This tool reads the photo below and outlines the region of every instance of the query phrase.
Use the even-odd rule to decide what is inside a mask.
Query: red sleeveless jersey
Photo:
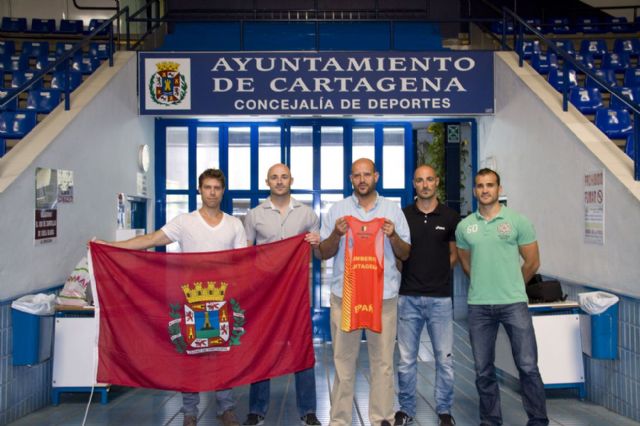
[[[342,312],[341,329],[347,332],[362,328],[367,328],[375,332],[382,332],[382,307],[384,284],[384,235],[382,229],[384,218],[377,218],[367,222],[363,222],[352,216],[346,216],[348,226],[345,250]]]

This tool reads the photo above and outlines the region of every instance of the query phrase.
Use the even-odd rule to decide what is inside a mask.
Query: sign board
[[[604,171],[605,170],[591,171],[584,174],[584,239],[585,243],[598,244],[603,245],[605,237],[605,225],[604,221],[605,213]]]
[[[139,52],[140,100],[140,113],[150,115],[305,115],[309,116],[380,115],[462,115],[492,114],[494,110],[493,75],[493,51],[434,51],[428,52],[187,52],[178,53],[158,52]]]

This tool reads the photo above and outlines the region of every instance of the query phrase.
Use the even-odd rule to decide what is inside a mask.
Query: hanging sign
[[[435,51],[431,52],[194,52],[171,53],[163,52],[139,52],[140,100],[140,113],[151,115],[302,115],[325,116],[364,115],[431,115],[492,114],[494,110],[493,75],[493,51]]]
[[[584,239],[585,243],[603,245],[605,238],[605,202],[604,179],[604,170],[597,170],[588,172],[584,174]]]

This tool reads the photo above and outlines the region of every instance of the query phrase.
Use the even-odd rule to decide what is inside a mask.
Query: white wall
[[[515,54],[505,52],[496,54],[495,71],[496,115],[479,119],[479,165],[488,158],[493,158],[500,174],[509,206],[523,213],[532,220],[537,230],[541,253],[541,272],[574,282],[608,289],[640,298],[640,185],[631,178],[632,162],[572,106],[569,112],[561,112],[561,96],[530,67],[518,68]],[[585,172],[605,168],[605,245],[586,244],[583,240],[584,225],[583,181]]]
[[[116,193],[136,194],[137,152],[139,144],[148,143],[153,148],[153,117],[138,117],[136,86],[136,56],[130,53],[119,53],[118,62],[123,61],[120,71],[109,77],[96,73],[78,89],[78,103],[72,103],[72,112],[57,111],[63,120],[73,114],[77,114],[26,168],[0,195],[0,300],[61,284],[86,251],[86,243],[93,236],[109,240],[115,238],[116,220]],[[74,203],[58,205],[58,238],[54,243],[34,246],[35,167],[73,170],[74,174]],[[148,228],[153,229],[152,211],[154,202],[148,200]],[[101,88],[83,105],[82,98],[95,87]],[[0,172],[7,173],[10,168],[4,158],[0,164]],[[149,196],[153,195],[153,174],[149,171]],[[47,130],[48,123],[40,123],[33,132]],[[23,150],[27,149],[28,140],[23,140]],[[106,80],[100,87],[101,78]],[[110,69],[102,69],[105,74]],[[14,154],[24,154],[17,150]]]

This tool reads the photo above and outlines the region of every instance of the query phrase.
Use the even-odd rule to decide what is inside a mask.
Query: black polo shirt
[[[426,214],[421,211],[413,204],[403,208],[410,230],[411,240],[411,249],[409,258],[403,263],[401,287],[399,291],[400,295],[441,297],[452,297],[452,288],[450,276],[449,243],[455,240],[455,231],[460,218],[458,213],[452,209],[440,203],[433,212]]]

